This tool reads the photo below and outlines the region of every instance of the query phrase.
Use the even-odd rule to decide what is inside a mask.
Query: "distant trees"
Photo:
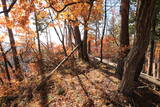
[[[103,0],[59,0],[57,3],[57,0],[46,0],[42,1],[32,0],[27,1],[21,0],[20,1],[16,0],[7,1],[5,0],[1,0],[2,9],[3,9],[0,13],[4,13],[4,17],[0,17],[5,21],[0,21],[0,25],[7,28],[10,42],[14,67],[12,67],[12,62],[11,64],[8,57],[5,53],[5,50],[3,50],[3,46],[1,43],[0,49],[1,49],[4,62],[3,63],[6,66],[1,66],[4,67],[9,81],[12,77],[12,74],[10,77],[10,69],[8,69],[7,64],[11,69],[11,70],[15,71],[16,76],[19,80],[23,80],[23,75],[21,63],[23,63],[24,59],[23,54],[27,51],[33,52],[37,58],[41,60],[44,53],[44,47],[45,47],[40,38],[42,32],[48,28],[53,28],[55,31],[61,43],[62,49],[65,51],[63,52],[66,57],[68,54],[68,49],[72,48],[79,45],[78,50],[78,57],[85,61],[89,61],[88,52],[88,36],[91,30],[90,26],[95,19],[98,23],[102,18],[103,8]],[[20,36],[16,36],[20,41],[15,40],[14,34]],[[19,47],[24,49],[17,48],[17,44],[20,45]],[[37,37],[37,42],[35,41],[35,37]],[[49,43],[47,37],[47,45]],[[29,24],[35,25],[35,29],[32,25]],[[46,47],[49,51],[49,46]],[[18,57],[20,54],[21,60]],[[5,35],[5,28],[3,32]],[[69,39],[66,42],[65,39]],[[31,26],[34,28],[30,28]],[[98,34],[95,36],[99,36]],[[64,23],[64,25],[61,24]]]
[[[12,29],[8,27],[7,28],[9,37],[11,49],[12,51],[13,59],[15,67],[15,70],[17,73],[16,72],[17,76],[16,74],[17,79],[22,80],[23,79],[23,75],[22,75],[20,63],[18,58],[17,51],[15,43],[15,41]],[[3,7],[4,14],[5,18],[5,21],[8,22],[9,20],[9,16],[7,7],[6,0],[1,0]]]
[[[65,0],[60,2],[64,3],[64,5],[62,5],[62,8],[59,8],[58,5],[60,5],[55,3],[53,6],[52,2],[50,2],[50,6],[57,14],[58,12],[58,16],[62,15],[63,16],[64,16],[63,20],[67,20],[67,22],[66,24],[70,25],[70,26],[73,30],[73,31],[75,42],[76,45],[80,44],[78,51],[79,58],[80,58],[85,61],[89,61],[88,52],[88,46],[87,39],[88,41],[89,24],[91,20],[96,20],[92,17],[95,15],[96,16],[95,18],[99,15],[101,15],[101,11],[102,11],[100,8],[102,4],[102,0],[94,1],[96,0],[82,1],[69,1]],[[82,28],[83,26],[83,35],[80,31],[80,27],[79,29],[80,24]],[[58,18],[60,18],[59,16]],[[57,5],[57,8],[56,6]],[[96,8],[97,7],[99,8]]]

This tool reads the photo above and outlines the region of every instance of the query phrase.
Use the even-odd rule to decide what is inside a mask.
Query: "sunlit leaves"
[[[90,4],[88,2],[90,1],[86,0],[62,0],[58,1],[54,0],[48,0],[48,3],[50,3],[54,9],[59,10],[63,9],[66,5],[66,8],[59,14],[57,15],[60,17],[57,17],[61,20],[66,20],[64,19],[70,20],[74,20],[74,21],[78,19],[80,20],[83,19],[87,18],[87,17],[89,13]],[[93,17],[90,19],[94,20],[98,19],[99,21],[102,17],[102,12],[103,8],[102,6],[103,0],[96,0],[94,4],[93,5],[92,13],[91,14]],[[76,3],[72,5],[67,5],[71,3]]]

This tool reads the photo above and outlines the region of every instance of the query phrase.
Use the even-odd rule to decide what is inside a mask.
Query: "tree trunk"
[[[98,31],[99,27],[99,22],[97,20],[95,26],[96,26],[96,30],[95,34],[96,32],[95,39],[95,45],[96,51],[98,54],[98,41],[99,31],[98,33],[99,29]]]
[[[158,60],[157,69],[157,79],[160,80],[160,62]],[[159,58],[159,60],[160,60],[160,59]]]
[[[102,63],[103,57],[103,41],[106,28],[107,14],[107,0],[105,0],[105,6],[104,4],[105,10],[104,23],[102,34],[101,40],[100,43],[100,60]]]
[[[138,65],[140,66],[137,66],[137,67],[134,79],[135,82],[138,82],[139,77],[142,70],[143,70],[143,66],[145,61],[145,55],[144,55]]]
[[[22,81],[24,77],[23,77],[20,65],[17,53],[17,48],[16,50],[15,42],[13,34],[12,29],[11,29],[7,27],[9,36],[10,43],[13,56],[14,66],[15,64],[15,69],[18,73],[17,72],[16,78],[21,81],[21,79]],[[6,0],[1,0],[3,7],[3,11],[7,11],[7,9]],[[7,22],[9,17],[9,16],[8,12],[4,12],[5,18]]]
[[[41,42],[40,44],[40,38],[38,26],[38,22],[36,10],[34,14],[35,15],[35,19],[36,31],[37,36],[38,46],[39,55],[42,56],[41,49],[41,44],[40,46]]]
[[[78,48],[78,57],[82,59],[83,59],[83,55],[82,50],[83,52],[82,48],[83,50],[82,46],[83,47],[81,39],[81,34],[80,33],[79,26],[75,26],[73,27],[74,33],[75,43],[76,45],[80,44],[80,46]]]
[[[88,24],[85,24],[84,27],[84,31],[83,44],[83,52],[82,50],[83,54],[83,58],[84,56],[83,60],[85,61],[89,61],[87,48],[88,44],[87,42],[88,36]]]
[[[148,74],[151,75],[152,75],[153,64],[154,58],[154,48],[155,42],[152,38],[151,42],[150,55],[149,69]]]
[[[137,13],[136,28],[136,38],[135,38],[133,46],[129,53],[125,62],[124,69],[124,74],[119,88],[121,93],[128,95],[132,94],[134,87],[135,84],[134,83],[135,74],[140,63],[148,47],[150,37],[150,33],[152,22],[155,5],[155,0],[139,0],[138,3]]]
[[[154,60],[154,48],[156,48],[155,45],[155,40],[154,39],[156,35],[156,29],[155,31],[156,27],[156,10],[153,17],[154,18],[152,26],[152,33],[151,37],[151,41],[150,45],[151,43],[150,54],[150,61],[149,65],[150,63],[149,68],[148,74],[151,75],[152,75],[153,64]]]
[[[88,13],[89,11],[88,16],[82,18],[84,18],[84,34],[83,41],[82,45],[83,43],[83,49],[82,47],[83,51],[82,50],[83,54],[83,60],[87,62],[89,62],[88,52],[87,49],[88,45],[87,41],[88,37],[88,22],[90,18],[92,9],[94,2],[94,0],[91,0],[89,1],[90,3],[89,2],[90,6],[88,11]]]
[[[92,54],[91,49],[91,41],[89,39],[88,44],[88,53],[91,54]]]
[[[120,12],[121,14],[121,24],[120,39],[119,37],[120,43],[120,50],[123,48],[128,47],[129,45],[129,33],[128,28],[129,12],[129,0],[121,0]],[[117,72],[116,72],[120,80],[121,79],[122,79],[124,64],[125,57],[126,57],[129,51],[127,48],[126,49],[125,51],[120,51],[119,55],[120,60],[119,58],[117,66]]]
[[[59,29],[60,33],[61,33],[62,39],[59,41],[61,41],[64,53],[65,56],[69,56],[67,54],[67,51],[65,45],[65,36],[63,32],[62,31],[61,27],[59,26],[58,25]],[[64,26],[66,26],[66,23],[64,23]],[[60,37],[60,36],[59,35],[59,37]]]
[[[69,25],[67,25],[68,31],[68,35],[66,36],[68,36],[67,40],[68,42],[67,43],[68,47],[72,47],[72,37],[71,26]]]
[[[42,56],[41,45],[40,36],[38,26],[39,26],[38,23],[37,15],[36,10],[34,14],[35,16],[35,20],[36,30],[38,45],[38,57],[37,55],[38,62],[37,62],[39,67],[39,71],[38,69],[40,76],[41,74],[41,78],[44,78],[44,70],[42,57],[44,56]]]

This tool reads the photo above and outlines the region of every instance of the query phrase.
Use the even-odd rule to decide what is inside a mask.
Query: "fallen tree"
[[[160,81],[154,78],[153,77],[143,73],[140,74],[140,78],[141,78],[150,82],[151,83],[156,84],[154,85],[160,86]],[[103,59],[102,62],[103,63],[108,65],[114,68],[118,67],[117,66],[117,64],[110,61],[106,59]],[[100,61],[100,58],[98,57],[93,57],[97,60]]]

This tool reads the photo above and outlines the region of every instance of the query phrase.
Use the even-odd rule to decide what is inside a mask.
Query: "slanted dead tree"
[[[46,81],[50,79],[52,76],[57,70],[58,69],[66,62],[73,53],[77,50],[80,45],[81,44],[78,45],[72,50],[70,54],[63,59],[57,66],[58,67],[54,67],[56,68],[50,72],[38,85],[35,90],[35,91],[39,91],[42,87],[43,89],[43,87],[46,83]]]

